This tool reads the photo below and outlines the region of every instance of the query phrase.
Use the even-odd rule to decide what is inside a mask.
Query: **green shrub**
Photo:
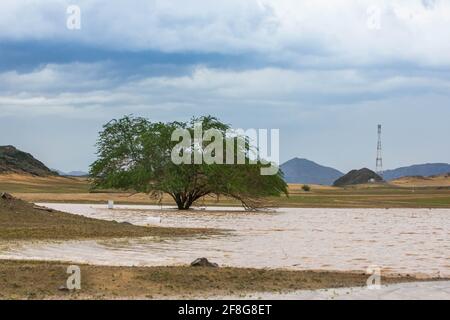
[[[302,186],[302,190],[306,192],[307,192],[311,191],[311,187],[310,186],[305,184],[305,185]]]

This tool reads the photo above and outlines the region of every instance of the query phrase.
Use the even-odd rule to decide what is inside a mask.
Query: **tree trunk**
[[[187,195],[182,193],[175,193],[177,194],[172,194],[172,196],[176,203],[179,210],[189,210],[193,203],[201,197],[201,196],[198,195],[194,193],[188,193]]]
[[[180,201],[182,202],[177,202],[177,206],[179,210],[187,210],[191,207],[190,206],[188,203],[184,202]]]
[[[177,202],[177,206],[179,210],[189,210],[192,204],[192,203],[187,201],[185,202]]]
[[[190,197],[180,194],[175,194],[174,198],[176,203],[179,210],[189,210],[189,209],[193,202]]]

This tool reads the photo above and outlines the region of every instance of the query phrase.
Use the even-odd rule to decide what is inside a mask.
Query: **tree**
[[[193,136],[196,124],[201,123],[203,130],[213,129],[221,133],[226,138],[228,142],[232,142],[235,160],[237,160],[237,151],[251,150],[248,138],[240,136],[226,137],[229,126],[210,116],[194,118],[189,122],[152,123],[145,118],[127,116],[118,120],[113,120],[104,125],[97,142],[97,152],[98,158],[91,166],[90,171],[94,188],[133,190],[137,192],[144,192],[152,196],[161,198],[164,193],[169,194],[176,203],[180,210],[188,210],[194,202],[205,196],[224,196],[231,197],[240,201],[246,209],[256,209],[264,206],[264,197],[273,196],[287,195],[287,186],[283,179],[281,171],[274,175],[260,175],[260,169],[267,165],[264,161],[256,160],[250,164],[249,152],[245,153],[245,164],[197,163],[190,163],[174,164],[171,156],[180,141],[172,141],[172,133],[177,129],[185,129]],[[207,141],[203,141],[201,146],[196,146],[193,141],[190,149],[178,150],[183,154],[193,157],[195,153],[203,150],[208,147]],[[213,150],[212,155],[222,153],[225,158],[230,151],[224,146],[219,150]],[[244,141],[243,145],[238,143],[239,139]]]

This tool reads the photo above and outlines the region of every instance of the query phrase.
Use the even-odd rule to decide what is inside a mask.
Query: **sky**
[[[95,142],[104,123],[129,114],[146,117],[153,121],[189,120],[192,116],[213,115],[236,128],[280,129],[280,158],[282,162],[294,157],[306,158],[343,171],[365,167],[375,169],[378,123],[383,125],[383,156],[385,169],[426,162],[450,162],[450,1],[444,0],[344,0],[234,0],[220,1],[194,0],[130,0],[126,1],[72,0],[1,0],[0,5],[0,145],[13,145],[32,154],[50,167],[65,171],[86,170],[96,158]],[[67,11],[72,4],[80,8],[80,20],[74,20],[73,11]],[[79,29],[73,21],[80,21]]]

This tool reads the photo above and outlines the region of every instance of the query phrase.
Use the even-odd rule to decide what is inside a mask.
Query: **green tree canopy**
[[[264,161],[256,160],[250,163],[249,153],[245,153],[245,164],[221,164],[217,163],[207,164],[203,162],[199,164],[185,163],[176,165],[172,160],[171,155],[178,142],[171,139],[174,129],[187,129],[193,136],[195,123],[201,123],[203,130],[214,129],[226,136],[229,126],[210,116],[194,118],[189,122],[154,123],[144,118],[127,116],[118,120],[113,120],[104,125],[97,142],[97,152],[98,158],[91,166],[90,173],[93,179],[94,188],[110,188],[140,192],[144,192],[156,197],[160,197],[165,193],[169,194],[175,201],[179,209],[184,210],[189,209],[194,202],[205,196],[225,196],[238,199],[246,209],[255,209],[264,206],[264,197],[287,194],[287,186],[283,179],[281,171],[274,175],[261,175],[260,169],[268,165]],[[234,156],[237,157],[237,151],[244,148],[251,151],[248,137],[234,136],[225,139],[234,139]],[[192,149],[180,151],[194,154],[196,148],[192,142]],[[222,152],[225,159],[227,151],[224,145],[223,150],[214,150],[213,155],[217,152]],[[200,149],[204,149],[208,143],[204,142]],[[243,144],[236,143],[240,137]]]

